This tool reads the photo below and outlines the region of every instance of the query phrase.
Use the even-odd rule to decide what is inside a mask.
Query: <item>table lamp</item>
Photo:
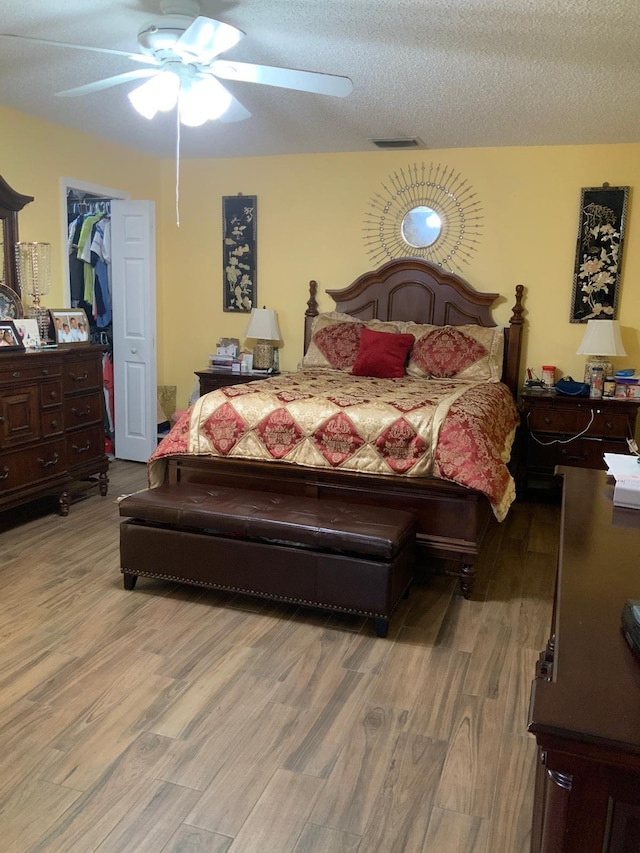
[[[37,320],[41,338],[43,344],[49,343],[49,311],[41,305],[40,297],[49,293],[51,282],[51,244],[43,242],[17,242],[15,246],[16,265],[18,280],[23,297],[28,295],[31,301],[31,305],[28,310],[28,316]]]
[[[274,367],[274,342],[279,342],[281,337],[275,310],[263,308],[252,308],[251,316],[244,337],[257,339],[253,349],[253,369],[260,370],[268,370]]]
[[[592,367],[603,367],[603,377],[613,375],[613,366],[608,356],[623,356],[627,354],[623,345],[618,320],[604,320],[592,319],[587,321],[587,327],[579,347],[575,353],[590,356],[585,365],[584,382],[590,382]]]

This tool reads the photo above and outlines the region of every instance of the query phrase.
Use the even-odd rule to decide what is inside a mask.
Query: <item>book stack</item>
[[[224,372],[239,372],[241,367],[242,360],[241,358],[228,355],[212,354],[209,357],[209,369]]]

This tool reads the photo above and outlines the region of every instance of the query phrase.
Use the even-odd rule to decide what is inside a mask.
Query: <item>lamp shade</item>
[[[180,77],[171,70],[163,70],[129,93],[128,97],[132,105],[140,115],[150,120],[160,111],[168,112],[174,108],[177,102],[180,89]]]
[[[276,314],[274,310],[263,308],[253,308],[250,319],[247,327],[245,331],[245,337],[269,341],[280,341],[281,337]]]
[[[622,342],[619,324],[617,320],[588,320],[584,336],[576,353],[586,355],[613,356],[623,356],[627,353]]]

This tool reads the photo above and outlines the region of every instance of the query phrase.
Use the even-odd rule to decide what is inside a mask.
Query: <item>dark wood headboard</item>
[[[430,262],[415,257],[390,261],[375,270],[364,273],[345,289],[326,291],[335,303],[335,310],[346,313],[363,320],[371,319],[412,321],[423,324],[442,325],[457,325],[474,324],[491,328],[497,325],[492,315],[491,307],[500,294],[478,292],[462,278]],[[523,285],[515,287],[515,302],[509,324],[505,331],[505,348],[502,379],[516,397],[520,381],[520,360],[523,325],[522,309]],[[313,318],[319,314],[317,300],[317,282],[310,281],[310,296],[305,314],[304,352],[309,345]]]

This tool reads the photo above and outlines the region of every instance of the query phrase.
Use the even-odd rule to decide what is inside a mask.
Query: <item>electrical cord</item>
[[[565,439],[553,439],[549,441],[543,441],[536,436],[533,431],[529,428],[530,437],[541,446],[549,446],[557,444],[568,444],[576,440],[586,434],[589,430],[594,421],[597,411],[591,408],[591,416],[588,424],[582,431]],[[530,412],[527,412],[527,424],[529,427]]]

